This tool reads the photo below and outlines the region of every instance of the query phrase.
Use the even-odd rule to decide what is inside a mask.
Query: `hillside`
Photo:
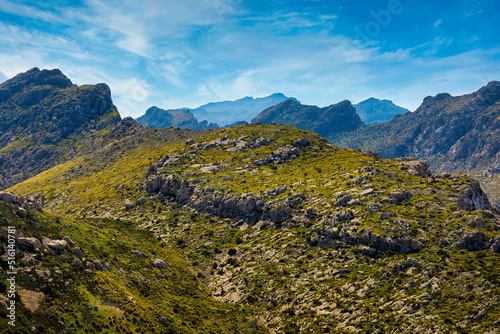
[[[382,157],[390,158],[411,156],[427,160],[434,171],[439,172],[463,172],[482,177],[489,177],[497,174],[500,170],[500,161],[497,156],[500,149],[500,82],[492,81],[486,86],[473,93],[455,97],[445,93],[425,98],[422,104],[415,112],[397,116],[389,122],[364,126],[352,132],[333,135],[328,138],[332,143],[347,147],[357,147],[365,151],[369,150],[379,152]]]
[[[486,333],[499,327],[500,218],[476,182],[463,174],[431,175],[425,162],[408,159],[387,160],[352,149],[337,148],[315,134],[292,126],[252,124],[197,133],[178,129],[142,129],[138,140],[132,136],[119,139],[115,144],[51,169],[8,190],[20,194],[39,194],[48,208],[57,214],[95,222],[120,220],[149,231],[187,260],[190,269],[215,299],[258,310],[258,326],[265,326],[273,333],[363,332],[368,333],[406,332],[451,332]],[[197,319],[193,319],[190,324],[195,328]],[[102,233],[108,233],[108,227],[102,227]]]
[[[315,106],[304,105],[294,100],[289,99],[277,105],[271,107],[263,111],[251,121],[254,123],[271,123],[293,125],[305,130],[315,131],[323,137],[327,137],[333,134],[348,131],[353,131],[364,125],[356,111],[349,101],[343,101],[337,104],[322,108]]]
[[[281,93],[276,93],[269,96],[261,98],[246,97],[235,101],[212,102],[204,105],[192,110],[195,117],[200,120],[207,120],[212,123],[216,123],[222,126],[244,121],[249,122],[262,111],[267,108],[290,99]]]
[[[397,115],[404,114],[410,111],[406,109],[395,105],[392,101],[388,100],[380,100],[372,97],[359,103],[354,105],[355,108],[362,121],[366,124],[381,123],[389,121]]]
[[[144,126],[150,126],[154,128],[158,128],[177,127],[185,129],[197,130],[214,129],[219,127],[217,124],[211,123],[209,125],[207,121],[199,122],[188,109],[165,110],[157,107],[152,107],[147,110],[145,114],[135,119]]]
[[[0,188],[6,188],[66,160],[84,147],[94,147],[96,138],[105,131],[108,127],[112,127],[120,121],[120,117],[111,100],[110,88],[106,84],[76,86],[58,70],[41,70],[35,68],[18,75],[0,85]],[[79,141],[85,137],[85,142]]]
[[[40,202],[33,198],[26,198],[0,192],[0,225],[2,230],[1,243],[7,245],[7,232],[13,231],[19,251],[15,256],[15,316],[15,328],[9,325],[7,306],[13,299],[7,298],[7,291],[11,291],[11,286],[7,278],[13,270],[8,263],[8,255],[3,246],[0,262],[0,326],[2,333],[220,333],[266,333],[264,329],[259,329],[253,311],[216,301],[200,286],[199,279],[189,269],[188,263],[149,232],[137,228],[133,222],[123,220],[66,218],[43,210]]]

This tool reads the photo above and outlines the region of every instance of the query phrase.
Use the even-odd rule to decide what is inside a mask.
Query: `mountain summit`
[[[48,166],[53,166],[56,161],[68,152],[68,147],[62,149],[65,145],[81,136],[100,131],[110,125],[119,122],[121,118],[111,99],[111,93],[109,87],[105,84],[75,86],[59,69],[49,70],[41,70],[36,67],[26,72],[20,74],[0,85],[0,164],[4,165],[1,174],[0,187],[6,187],[24,179],[31,173],[39,172]]]
[[[390,121],[394,116],[408,112],[410,111],[396,105],[390,100],[380,100],[372,97],[359,103],[354,106],[357,112],[363,121],[367,124],[376,123],[380,123]]]

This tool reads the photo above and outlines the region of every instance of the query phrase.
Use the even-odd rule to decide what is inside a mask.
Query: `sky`
[[[265,0],[66,0],[26,1],[0,0],[0,83],[33,67],[52,69],[59,68],[77,85],[105,82],[111,87],[113,100],[122,116],[139,117],[152,105],[167,109],[185,107],[194,108],[209,102],[238,99],[246,96],[263,97],[278,92],[294,97],[306,104],[325,106],[347,99],[354,103],[373,97],[389,100],[412,111],[417,108],[425,97],[443,92],[458,95],[473,92],[493,80],[500,80],[500,2],[496,0],[473,1],[383,0]]]

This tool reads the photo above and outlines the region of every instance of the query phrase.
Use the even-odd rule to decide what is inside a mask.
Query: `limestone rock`
[[[17,240],[18,246],[20,250],[31,253],[36,253],[38,252],[41,245],[42,245],[40,241],[36,238],[30,237],[18,237]]]
[[[139,250],[133,250],[130,252],[138,257],[147,258],[148,258],[148,255],[143,252]]]
[[[156,267],[161,269],[165,269],[167,268],[167,264],[164,260],[158,259],[152,259],[151,261],[152,265]]]
[[[463,192],[457,200],[457,210],[471,211],[480,210],[491,210],[492,207],[488,198],[481,188],[479,182],[475,181],[463,187]]]

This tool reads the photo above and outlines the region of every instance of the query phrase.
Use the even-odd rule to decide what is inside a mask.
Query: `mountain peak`
[[[404,108],[400,107],[396,105],[391,101],[386,99],[382,100],[372,97],[371,97],[355,105],[354,106],[362,120],[367,124],[376,123],[380,123],[385,122],[391,120],[394,116],[408,112],[408,110]]]

